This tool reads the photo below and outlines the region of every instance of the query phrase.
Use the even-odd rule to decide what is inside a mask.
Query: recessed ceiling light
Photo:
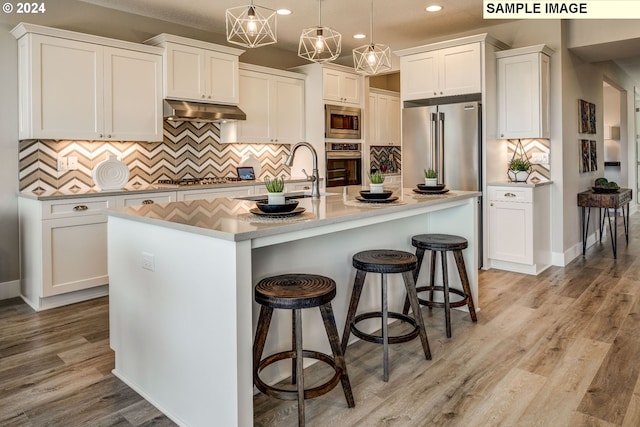
[[[291,10],[287,9],[279,9],[276,11],[278,15],[289,15],[293,12]]]
[[[360,34],[355,34],[353,37],[353,38],[358,39],[363,39],[367,36],[365,34],[359,33]]]
[[[442,10],[443,8],[442,6],[438,5],[431,5],[427,7],[426,6],[426,11],[431,12],[437,12]]]

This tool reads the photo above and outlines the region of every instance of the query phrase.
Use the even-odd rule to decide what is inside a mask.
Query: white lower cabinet
[[[108,277],[107,272],[107,216],[99,212],[103,209],[115,206],[115,198],[105,197],[43,201],[21,197],[19,201],[20,217],[21,255],[21,294],[24,300],[36,310],[55,307],[107,294]]]
[[[488,187],[489,201],[489,231],[488,235],[489,247],[489,267],[494,268],[536,275],[551,266],[550,228],[550,185],[521,187],[515,186],[490,186]]]
[[[205,199],[210,199],[222,197],[240,197],[252,195],[254,187],[253,185],[250,186],[238,186],[222,188],[212,188],[193,190],[177,191],[177,201],[189,201]]]

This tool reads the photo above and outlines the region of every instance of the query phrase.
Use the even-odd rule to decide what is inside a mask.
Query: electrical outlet
[[[537,153],[533,153],[532,155],[531,162],[537,164],[548,164],[549,162],[549,153],[539,152]]]
[[[57,160],[57,170],[60,172],[67,171],[68,167],[68,162],[66,157],[59,157]]]
[[[155,263],[154,254],[146,252],[142,252],[142,268],[151,271],[155,271]]]
[[[68,170],[77,170],[78,168],[78,160],[77,156],[68,156],[67,159],[67,166]]]

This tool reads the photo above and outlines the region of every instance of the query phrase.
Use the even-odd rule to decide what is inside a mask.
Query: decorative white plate
[[[119,161],[115,155],[108,154],[107,159],[95,166],[92,172],[92,174],[95,184],[99,187],[101,191],[110,190],[118,190],[123,188],[127,184],[130,172],[127,166],[123,163]]]
[[[259,160],[253,154],[249,154],[244,156],[241,160],[239,164],[239,166],[248,166],[253,167],[255,177],[258,178],[260,177],[261,169],[261,165]]]

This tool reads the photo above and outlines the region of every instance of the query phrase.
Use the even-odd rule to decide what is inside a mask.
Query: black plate
[[[422,184],[417,184],[417,188],[422,191],[432,191],[441,190],[445,188],[445,184],[441,184],[433,186],[429,186]]]
[[[262,212],[267,213],[287,213],[293,211],[297,207],[299,202],[296,200],[285,200],[285,204],[269,204],[262,200],[260,201],[256,201],[256,205]]]
[[[420,194],[443,194],[449,192],[449,189],[431,190],[425,190],[413,189],[414,192]]]
[[[307,210],[303,207],[296,207],[293,211],[289,212],[273,213],[268,213],[264,212],[257,208],[251,208],[249,211],[254,214],[260,216],[277,218],[292,217],[301,214]]]
[[[391,196],[393,192],[391,191],[384,191],[380,193],[373,193],[368,190],[361,190],[360,194],[362,198],[367,199],[376,200],[387,199]]]
[[[601,187],[592,187],[593,191],[596,193],[617,193],[619,190],[619,188]]]
[[[388,197],[390,198],[384,199],[367,199],[363,197],[359,196],[356,196],[356,200],[358,200],[362,202],[371,203],[390,203],[394,202],[398,200],[398,196]]]

